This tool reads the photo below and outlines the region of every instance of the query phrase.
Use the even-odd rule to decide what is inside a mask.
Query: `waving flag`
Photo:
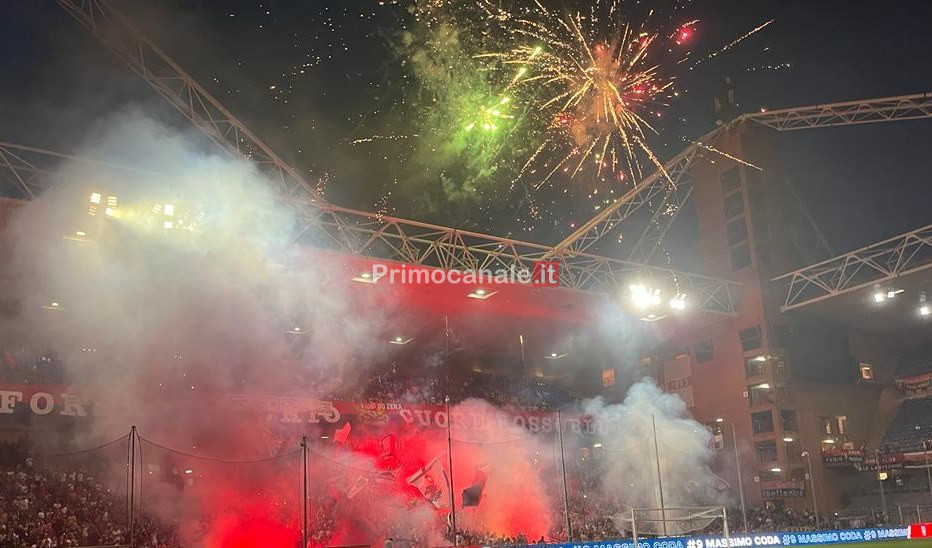
[[[438,458],[434,458],[431,462],[407,478],[407,483],[417,488],[425,499],[437,510],[441,510],[449,508],[450,504],[449,489],[446,472],[443,470]]]
[[[337,430],[335,432],[333,437],[334,443],[337,443],[341,445],[345,444],[348,438],[352,428],[350,423],[348,421],[344,426]]]
[[[487,475],[482,469],[477,469],[472,484],[467,488],[462,491],[462,505],[464,508],[478,506],[480,503],[483,490],[487,480]]]

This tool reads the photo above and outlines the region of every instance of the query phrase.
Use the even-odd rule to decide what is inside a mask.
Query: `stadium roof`
[[[921,315],[922,298],[932,299],[932,224],[849,252],[780,276],[772,280],[785,290],[782,311],[829,318],[841,324],[873,331],[898,331],[927,328],[932,320],[932,310]]]

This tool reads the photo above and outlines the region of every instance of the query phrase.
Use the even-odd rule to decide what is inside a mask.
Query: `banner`
[[[766,499],[774,498],[795,497],[805,497],[805,482],[791,480],[789,481],[761,481],[761,489],[762,497]]]
[[[884,471],[898,469],[902,469],[905,465],[906,459],[904,454],[899,453],[893,454],[885,454],[873,457],[866,457],[863,463],[855,464],[855,468],[859,471]]]
[[[858,465],[864,462],[864,452],[859,449],[846,449],[838,447],[833,447],[822,450],[822,461],[824,465],[832,467],[837,466]]]
[[[896,385],[899,390],[912,394],[928,390],[931,385],[932,387],[932,372],[922,374],[904,378],[899,378],[895,380]]]
[[[88,405],[75,390],[59,385],[16,385],[0,384],[0,415],[11,414],[27,410],[31,414],[40,416],[53,415],[75,417],[83,417],[88,415]]]
[[[896,539],[906,539],[908,535],[908,527],[889,528],[877,528],[821,531],[802,533],[783,533],[785,532],[731,535],[728,539],[722,536],[680,537],[647,538],[639,539],[637,548],[720,548],[807,545],[821,545],[878,541]],[[588,543],[547,544],[547,548],[635,548],[631,539],[614,540]]]

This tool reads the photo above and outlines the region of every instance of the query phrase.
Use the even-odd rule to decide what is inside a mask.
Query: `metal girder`
[[[17,193],[15,197],[26,199],[34,198],[38,190],[38,176],[40,172],[31,157],[33,152],[25,147],[19,147],[6,143],[0,142],[0,174],[2,174],[2,180],[9,184],[11,190]]]
[[[917,94],[783,109],[766,112],[745,114],[701,137],[697,142],[710,145],[726,130],[748,121],[752,121],[780,131],[926,118],[932,118],[932,93]],[[554,255],[578,253],[587,249],[630,217],[632,213],[662,192],[670,192],[675,187],[691,184],[688,180],[679,180],[698,156],[701,147],[694,142],[663,166],[675,184],[671,185],[659,170],[650,175],[606,208],[602,209],[588,221],[554,247]],[[676,216],[665,219],[669,224]],[[636,247],[644,246],[640,241]]]
[[[547,257],[551,250],[549,246],[487,235],[363,212],[342,209],[332,211],[306,226],[318,235],[315,245],[322,246],[320,235],[325,233],[331,246],[342,252],[370,257],[396,260],[411,264],[447,269],[472,270],[533,270],[534,263],[543,260],[554,260],[560,264],[560,286],[568,288],[612,294],[634,282],[648,283],[672,292],[684,292],[700,309],[727,314],[734,314],[733,292],[740,284],[730,281],[587,254],[557,257]]]
[[[602,237],[627,219],[643,206],[658,199],[666,201],[666,197],[669,193],[674,192],[682,185],[688,185],[687,172],[691,164],[702,150],[697,144],[691,144],[665,164],[663,171],[658,170],[640,182],[610,205],[601,211],[558,244],[553,247],[552,256],[572,255],[584,252]],[[706,135],[700,140],[704,143],[709,143],[717,139],[727,126],[723,126]]]
[[[568,288],[614,295],[629,284],[639,282],[678,293],[685,293],[693,305],[708,311],[734,315],[734,292],[740,283],[690,273],[586,254],[562,257],[547,257],[551,250],[549,246],[487,235],[320,203],[303,204],[292,198],[281,198],[286,204],[310,206],[295,209],[297,223],[295,241],[347,254],[437,268],[465,270],[533,270],[534,263],[541,260],[554,260],[560,264],[560,286]],[[0,143],[0,156],[28,151],[31,155],[26,167],[33,183],[29,185],[32,197],[41,189],[42,175],[50,175],[58,163],[65,161],[95,164],[107,169],[137,171],[130,167],[8,143]],[[22,174],[19,163],[0,163],[0,173]]]
[[[654,214],[631,251],[628,255],[629,260],[644,263],[649,263],[656,252],[661,246],[663,239],[675,220],[682,207],[690,197],[695,187],[691,184],[680,184],[676,188],[670,189],[659,207],[655,208]]]
[[[783,275],[773,279],[787,284],[786,296],[781,309],[786,311],[877,284],[884,284],[900,276],[932,268],[932,224],[850,252],[839,256]]]
[[[284,161],[265,143],[254,134],[173,60],[137,30],[104,0],[56,0],[62,7],[172,105],[217,144],[232,154],[252,161],[282,196],[295,198],[312,203],[324,201],[309,182],[296,170]]]
[[[910,95],[800,107],[745,114],[741,118],[748,121],[752,121],[780,131],[861,124],[891,121],[928,118],[932,117],[932,93],[919,93]]]

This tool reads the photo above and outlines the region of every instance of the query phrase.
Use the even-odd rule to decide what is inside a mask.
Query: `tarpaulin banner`
[[[905,526],[896,528],[874,528],[804,532],[782,532],[732,535],[728,538],[720,536],[645,538],[639,539],[637,548],[710,548],[759,547],[805,545],[821,545],[863,542],[908,538],[909,529]],[[546,544],[552,548],[635,548],[631,539],[622,539],[609,541],[586,543]]]
[[[61,385],[0,384],[0,414],[13,414],[20,410],[27,411],[35,416],[54,415],[76,417],[83,417],[87,415],[87,404],[76,390]]]

